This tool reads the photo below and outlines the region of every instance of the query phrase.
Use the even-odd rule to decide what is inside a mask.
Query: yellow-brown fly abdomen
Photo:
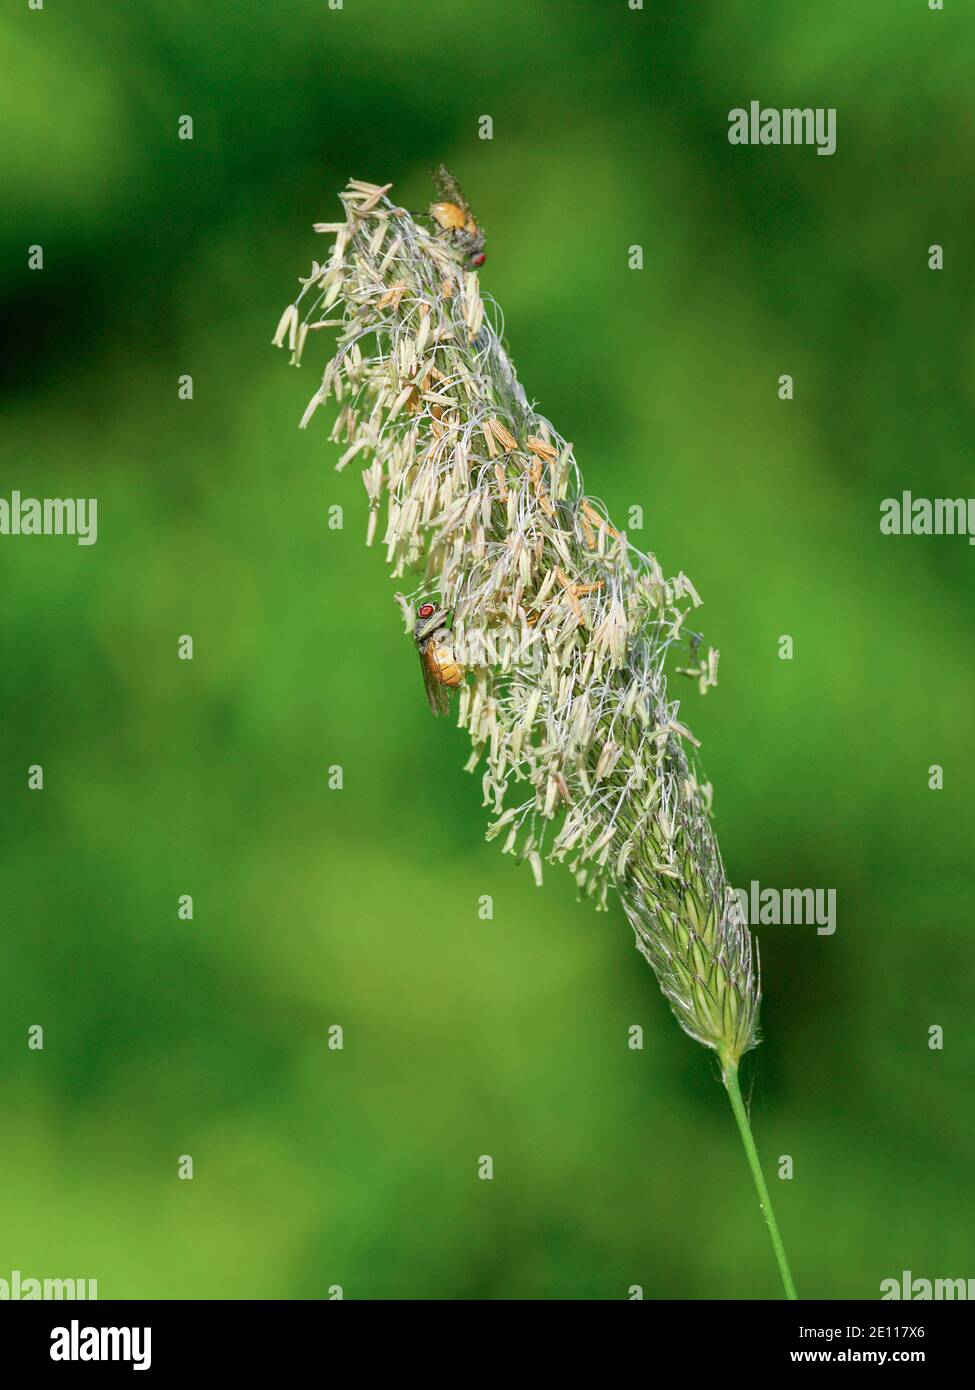
[[[457,661],[452,648],[447,644],[431,639],[425,646],[423,654],[425,663],[432,678],[441,684],[451,687],[459,687],[463,682],[463,668]]]
[[[458,205],[448,202],[435,202],[430,207],[430,214],[440,227],[445,230],[459,230],[464,228],[468,220],[469,215]]]

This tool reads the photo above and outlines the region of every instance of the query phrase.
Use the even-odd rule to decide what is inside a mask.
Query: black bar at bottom
[[[166,1301],[27,1302],[0,1304],[0,1328],[6,1384],[14,1385],[13,1372],[67,1381],[86,1372],[154,1375],[164,1380],[191,1371],[259,1373],[283,1369],[370,1371],[387,1361],[393,1373],[463,1374],[464,1359],[481,1378],[494,1365],[501,1376],[536,1365],[550,1379],[563,1363],[579,1372],[579,1356],[592,1351],[607,1378],[630,1355],[650,1379],[678,1363],[685,1370],[749,1376],[758,1368],[783,1372],[800,1365],[872,1365],[887,1368],[946,1368],[965,1361],[972,1325],[966,1302],[839,1302],[645,1302],[638,1306],[621,1300],[611,1320],[607,1303],[592,1304],[586,1313],[572,1303],[571,1322],[562,1325],[557,1303],[535,1304],[531,1324],[520,1324],[519,1304],[486,1305],[471,1324],[472,1311],[447,1311],[447,1299],[398,1314],[399,1302],[338,1304],[334,1301],[282,1302],[188,1302]]]

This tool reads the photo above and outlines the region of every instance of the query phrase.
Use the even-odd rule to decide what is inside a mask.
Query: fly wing
[[[433,713],[438,715],[449,713],[450,704],[448,688],[435,678],[429,667],[425,647],[421,646],[419,650],[420,661],[427,698]]]
[[[442,162],[432,172],[433,181],[441,197],[445,200],[454,203],[466,211],[470,211],[467,201],[456,179]]]

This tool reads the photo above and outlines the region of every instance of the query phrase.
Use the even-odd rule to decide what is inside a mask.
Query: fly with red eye
[[[440,198],[429,206],[430,215],[447,240],[452,243],[469,268],[477,268],[483,265],[486,259],[484,249],[484,232],[477,223],[455,177],[444,165],[440,165],[431,173]]]
[[[449,691],[464,683],[464,670],[455,654],[446,610],[430,602],[424,602],[417,608],[414,635],[429,704],[434,714],[447,714],[450,708]]]

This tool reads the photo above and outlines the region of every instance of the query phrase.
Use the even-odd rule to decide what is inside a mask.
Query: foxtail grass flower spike
[[[488,831],[542,879],[543,862],[566,862],[581,892],[602,910],[617,896],[681,1028],[718,1054],[726,1086],[734,1085],[740,1056],[756,1044],[760,994],[758,961],[737,897],[729,886],[710,819],[710,787],[699,779],[692,737],[668,688],[668,670],[692,676],[703,691],[716,681],[717,653],[701,651],[684,623],[701,599],[684,573],[667,579],[653,554],[640,551],[585,490],[572,445],[530,404],[501,341],[501,316],[447,233],[393,205],[384,187],[353,180],[341,196],[345,218],[316,228],[335,237],[282,315],[273,339],[300,364],[310,333],[337,327],[337,347],[300,421],[303,428],[330,398],[338,407],[331,437],[345,446],[336,467],[358,461],[368,500],[367,544],[381,543],[393,578],[412,586],[399,597],[407,630],[412,632],[419,602],[430,597],[452,618],[451,645],[470,677],[461,688],[457,716],[473,742],[468,769],[480,768]]]

